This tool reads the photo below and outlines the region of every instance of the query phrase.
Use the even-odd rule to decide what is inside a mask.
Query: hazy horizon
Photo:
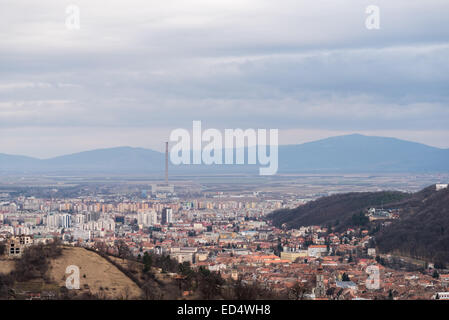
[[[7,153],[0,150],[0,154],[4,154],[18,156],[23,156],[30,157],[41,160],[46,160],[62,156],[65,156],[79,153],[92,151],[119,148],[141,148],[158,152],[162,153],[166,152],[163,150],[165,147],[165,142],[161,142],[162,148],[157,149],[136,145],[126,145],[104,146],[100,146],[96,148],[80,150],[78,151],[65,153],[47,157],[40,157],[32,155],[24,154],[17,154]],[[368,135],[357,133],[349,133],[351,134],[346,134],[334,136],[330,136],[317,139],[309,140],[303,142],[297,143],[291,143],[279,144],[280,147],[283,146],[299,145],[310,142],[315,142],[331,138],[343,137],[348,136],[359,135],[368,137],[379,138],[390,138],[413,143],[417,143],[436,148],[443,150],[448,149],[449,151],[449,147],[447,148],[435,146],[432,146],[428,144],[410,140],[402,139],[394,137],[382,136]],[[170,142],[170,145],[174,144],[174,142]]]

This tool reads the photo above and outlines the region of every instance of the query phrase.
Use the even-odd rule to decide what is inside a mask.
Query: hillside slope
[[[382,226],[375,222],[370,223],[365,219],[363,227],[375,226],[380,228],[369,228],[374,236],[379,250],[384,253],[394,253],[435,262],[442,265],[449,264],[449,189],[436,191],[435,186],[431,186],[413,194],[406,194],[398,192],[373,192],[340,194],[321,198],[294,209],[278,210],[266,216],[278,227],[296,228],[312,225],[333,226],[337,231],[341,231],[348,227],[357,226],[357,218],[363,215],[365,209],[382,205],[387,208],[400,210],[400,218],[392,221],[390,225]]]
[[[399,221],[394,221],[391,225],[381,230],[376,236],[377,245],[382,252],[391,252],[395,251],[401,254],[413,257],[426,259],[441,264],[445,264],[449,263],[449,189],[439,190],[427,194],[423,194],[404,204],[404,213]]]
[[[366,192],[339,194],[321,198],[298,207],[294,209],[285,209],[276,211],[268,215],[267,218],[272,221],[274,225],[280,227],[284,224],[289,228],[298,228],[302,226],[317,225],[332,225],[338,228],[351,225],[351,219],[354,214],[358,214],[363,210],[369,207],[374,206],[387,205],[408,198],[410,195],[404,193],[391,191],[386,191],[382,192]]]
[[[48,246],[44,247],[32,246],[27,249],[27,258],[11,259],[5,256],[0,257],[0,281],[0,298],[25,299],[34,294],[42,294],[49,291],[55,297],[59,299],[70,297],[104,299],[139,299],[143,296],[141,289],[125,274],[109,261],[95,252],[78,247],[61,247],[57,250]],[[73,272],[66,273],[67,266],[78,266],[80,273],[80,290],[66,290],[66,280]],[[46,259],[42,253],[46,251],[51,253]]]
[[[61,256],[51,261],[50,276],[52,280],[56,282],[60,286],[65,286],[65,282],[68,275],[65,273],[67,266],[72,265],[78,266],[80,270],[80,286],[81,290],[88,290],[92,293],[101,297],[116,299],[124,298],[129,299],[136,299],[140,298],[142,293],[140,288],[130,279],[112,264],[94,252],[77,247],[64,247]]]

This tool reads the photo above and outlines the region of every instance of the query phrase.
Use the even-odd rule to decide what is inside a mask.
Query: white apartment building
[[[325,245],[310,245],[307,250],[308,250],[308,256],[313,257],[320,257],[326,253],[327,253],[327,246]]]
[[[147,227],[152,226],[157,224],[157,215],[156,211],[152,210],[151,211],[139,212],[137,215],[137,217],[138,225],[142,225],[143,227]]]
[[[436,187],[436,191],[437,191],[441,190],[446,189],[448,188],[448,184],[436,184],[435,187]]]

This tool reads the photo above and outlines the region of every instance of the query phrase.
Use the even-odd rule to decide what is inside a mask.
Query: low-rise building
[[[325,245],[310,245],[307,250],[308,250],[308,256],[313,257],[320,257],[327,253],[327,246]]]

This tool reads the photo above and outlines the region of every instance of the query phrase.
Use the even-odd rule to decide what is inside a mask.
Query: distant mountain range
[[[441,149],[417,143],[391,138],[367,136],[357,134],[334,137],[298,145],[287,145],[279,146],[279,168],[278,173],[364,173],[424,173],[449,172],[449,149]],[[56,157],[48,159],[40,159],[23,156],[0,154],[0,173],[6,173],[93,173],[162,173],[164,169],[164,154],[150,149],[125,147],[100,149]],[[175,166],[171,165],[169,171],[179,173],[192,173],[196,172],[209,173],[217,173],[222,172],[231,173],[257,173],[260,165],[215,165],[211,166],[201,165],[187,165]]]
[[[0,154],[0,172],[7,173],[57,173],[61,172],[74,173],[122,173],[155,172],[163,170],[164,166],[164,154],[151,150],[142,148],[120,147],[115,148],[100,149],[61,156],[43,160],[29,157]]]
[[[281,146],[279,150],[280,168],[285,172],[306,171],[315,172],[449,172],[449,149],[441,149],[418,143],[401,140],[394,138],[367,136],[354,134],[343,136],[338,136],[299,145]]]

